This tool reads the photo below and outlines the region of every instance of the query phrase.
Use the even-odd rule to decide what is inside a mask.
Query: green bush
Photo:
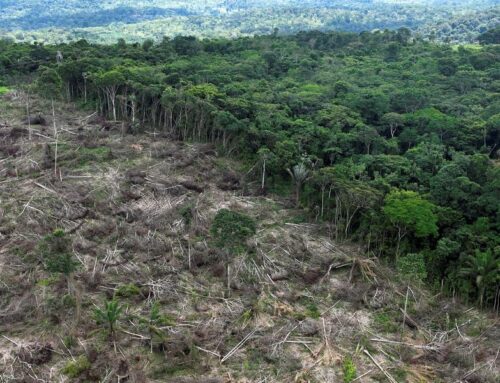
[[[60,273],[67,276],[75,270],[78,264],[73,258],[72,251],[71,240],[62,229],[56,229],[50,234],[44,237],[39,246],[39,250],[43,259],[46,270],[52,273]]]
[[[69,308],[76,307],[76,299],[72,296],[68,294],[67,294],[63,296],[62,301],[63,307]]]
[[[81,355],[75,360],[67,363],[62,370],[63,374],[71,378],[76,378],[91,367],[91,364],[85,355]]]
[[[317,306],[315,303],[308,303],[306,307],[306,311],[305,315],[308,317],[315,319],[319,319],[321,315]]]
[[[427,273],[423,254],[409,254],[405,256],[398,259],[396,265],[399,272],[406,278],[417,281],[422,281],[427,277]]]
[[[105,303],[103,308],[96,307],[94,310],[94,317],[95,321],[99,324],[105,325],[108,330],[110,335],[114,335],[117,323],[120,317],[123,307],[119,305],[117,301],[113,300]]]
[[[74,347],[78,344],[77,340],[74,336],[70,335],[67,335],[63,337],[63,342],[64,346],[68,349],[70,349]]]
[[[211,228],[211,233],[215,246],[235,252],[242,252],[245,248],[245,243],[248,238],[255,234],[256,230],[256,224],[252,218],[244,214],[226,209],[222,209],[218,211]]]
[[[179,210],[179,212],[183,219],[186,226],[188,226],[190,225],[193,218],[193,205],[189,203],[190,204],[183,205]]]
[[[115,295],[115,296],[119,297],[128,298],[142,294],[140,289],[137,285],[133,283],[129,283],[129,284],[122,285],[116,290]]]
[[[349,383],[353,381],[357,376],[357,372],[356,367],[353,362],[351,357],[348,356],[344,358],[343,365],[343,379],[344,383]]]
[[[374,315],[374,322],[377,328],[381,331],[388,333],[393,333],[397,332],[399,328],[397,324],[391,319],[395,316],[391,313],[387,312],[381,312]]]
[[[152,304],[150,312],[150,317],[149,319],[151,324],[161,326],[172,326],[176,324],[176,323],[175,319],[170,316],[166,314],[162,314],[160,310],[160,306],[158,302],[156,302]]]

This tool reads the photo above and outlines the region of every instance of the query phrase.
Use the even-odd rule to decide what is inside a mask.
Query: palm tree
[[[116,324],[119,319],[122,312],[123,308],[117,301],[113,300],[104,303],[104,308],[95,307],[94,312],[94,318],[97,323],[105,325],[108,327],[109,335],[114,337],[116,326]]]
[[[295,199],[296,205],[298,208],[300,201],[300,192],[304,183],[309,179],[309,170],[303,162],[294,166],[291,170],[287,169],[288,172],[292,178],[295,186]]]
[[[490,250],[483,252],[476,250],[475,254],[466,256],[464,261],[464,265],[459,274],[465,277],[473,278],[478,291],[478,299],[480,307],[483,307],[484,299],[487,288],[500,282],[500,259],[494,255]]]

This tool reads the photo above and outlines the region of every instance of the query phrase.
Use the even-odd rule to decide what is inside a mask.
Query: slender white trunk
[[[27,112],[28,128],[29,138],[30,142],[32,139],[32,132],[31,125],[30,108],[30,100],[29,95],[28,93],[26,106]]]
[[[264,158],[263,165],[262,176],[261,189],[264,190],[265,188],[265,183],[266,167],[266,161]]]
[[[54,166],[54,174],[57,178],[57,169],[58,149],[58,134],[55,117],[55,112],[54,101],[52,98],[52,108],[53,126],[55,143]]]

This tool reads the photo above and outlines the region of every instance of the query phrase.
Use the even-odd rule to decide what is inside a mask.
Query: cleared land
[[[499,375],[498,358],[499,327],[495,318],[430,293],[420,286],[406,284],[377,261],[360,256],[357,248],[347,243],[335,243],[328,237],[328,226],[301,223],[301,214],[288,199],[254,195],[258,186],[247,182],[239,164],[220,157],[213,146],[175,142],[152,131],[142,135],[122,135],[121,124],[114,124],[65,104],[55,104],[55,130],[50,103],[35,99],[30,101],[30,115],[39,119],[25,124],[27,95],[18,92],[7,92],[0,100],[0,381],[46,382],[73,381],[184,382],[385,382],[496,382]],[[258,222],[257,234],[248,242],[246,252],[230,257],[230,295],[226,290],[224,257],[211,243],[209,230],[215,213],[223,207],[246,213]],[[65,230],[77,267],[70,278],[46,272],[41,256],[41,243],[58,228]],[[122,307],[113,336],[95,318],[95,308],[113,299]]]

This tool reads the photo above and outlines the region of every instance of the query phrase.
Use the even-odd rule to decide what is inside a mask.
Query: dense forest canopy
[[[221,37],[252,36],[256,34],[271,34],[277,27],[282,35],[307,30],[339,30],[353,32],[378,29],[395,29],[404,27],[429,38],[450,42],[474,42],[478,35],[498,25],[500,19],[498,2],[494,0],[473,1],[469,0],[442,1],[428,0],[397,1],[389,0],[368,1],[312,0],[301,1],[295,0],[215,0],[197,1],[177,0],[133,1],[129,0],[95,1],[0,0],[0,34],[21,41],[35,41],[57,43],[84,38],[90,41],[102,43],[114,43],[118,38],[141,42],[149,37],[160,41],[163,36],[190,35],[201,37]]]
[[[289,36],[272,35],[251,38],[199,40],[193,37],[164,38],[159,44],[147,39],[143,44],[129,44],[122,40],[110,46],[94,45],[84,40],[52,46],[0,41],[0,85],[9,86],[23,83],[48,98],[62,98],[95,109],[110,119],[125,121],[129,134],[152,128],[161,140],[169,137],[189,141],[213,142],[227,155],[236,155],[248,164],[250,178],[258,180],[262,192],[293,193],[296,205],[306,208],[310,219],[331,223],[331,236],[339,240],[355,240],[365,244],[367,252],[407,270],[424,270],[419,275],[430,283],[484,305],[492,305],[499,286],[500,232],[500,46],[491,43],[498,31],[487,32],[483,46],[457,48],[412,38],[408,29],[389,32],[339,33],[303,32]]]

